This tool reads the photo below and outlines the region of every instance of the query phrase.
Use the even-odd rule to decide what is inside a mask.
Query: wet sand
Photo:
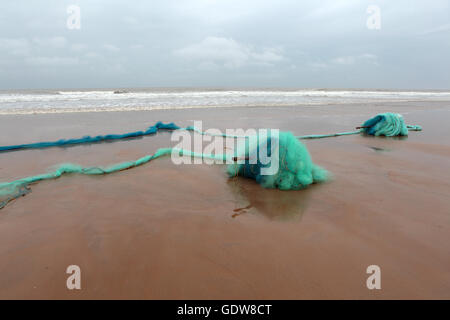
[[[333,173],[332,181],[299,191],[264,190],[253,181],[239,178],[228,179],[221,165],[174,165],[169,158],[159,159],[141,167],[106,176],[90,177],[73,175],[33,185],[31,193],[0,210],[0,298],[76,299],[80,298],[195,299],[389,299],[450,298],[450,125],[450,105],[446,103],[404,103],[302,107],[187,110],[0,116],[0,145],[78,137],[86,134],[117,133],[143,129],[158,120],[173,121],[182,126],[193,124],[191,120],[203,120],[204,128],[276,128],[293,131],[297,135],[348,131],[375,114],[388,111],[402,113],[407,123],[423,125],[424,132],[411,132],[407,139],[366,137],[358,135],[305,142],[315,162]],[[0,182],[41,173],[61,162],[73,162],[85,165],[105,165],[133,159],[152,153],[160,147],[173,145],[167,132],[155,136],[120,142],[5,153],[0,154]],[[66,267],[74,264],[80,266],[82,290],[66,289]],[[366,268],[374,264],[381,267],[381,290],[368,290]]]

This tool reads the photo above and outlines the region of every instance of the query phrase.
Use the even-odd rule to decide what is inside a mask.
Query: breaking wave
[[[379,101],[383,102],[416,101],[450,101],[450,92],[438,91],[389,91],[367,90],[244,90],[173,90],[142,89],[138,90],[79,90],[75,91],[63,90],[59,91],[51,90],[12,92],[0,92],[0,114],[64,113],[71,112],[90,112],[174,109],[236,107],[246,107],[250,106],[263,107],[338,104],[364,103]]]

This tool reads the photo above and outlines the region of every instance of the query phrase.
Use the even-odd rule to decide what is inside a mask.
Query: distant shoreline
[[[33,93],[38,93],[57,92],[64,91],[68,92],[73,91],[83,91],[87,92],[94,91],[107,91],[146,92],[152,92],[177,91],[181,92],[186,91],[264,91],[284,91],[288,92],[297,91],[329,91],[333,92],[346,91],[351,91],[364,92],[364,91],[373,92],[450,92],[450,88],[443,89],[429,88],[347,88],[325,88],[303,87],[214,87],[192,87],[176,86],[174,87],[119,87],[89,88],[79,88],[75,87],[71,88],[22,88],[0,89],[0,94],[11,93],[24,93],[28,92]]]

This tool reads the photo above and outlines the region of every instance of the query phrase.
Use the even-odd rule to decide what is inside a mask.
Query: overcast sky
[[[397,0],[393,1],[371,0],[354,1],[320,0],[303,1],[295,0],[170,0],[153,1],[145,0],[47,0],[38,1],[22,0],[0,2],[0,88],[72,88],[189,86],[228,87],[383,88],[413,88],[450,89],[450,0]],[[66,11],[71,4],[80,7],[80,29],[69,29],[67,24],[70,14]],[[367,12],[368,7],[375,5],[380,9],[380,29],[374,29],[374,11]],[[70,26],[77,26],[71,19]]]

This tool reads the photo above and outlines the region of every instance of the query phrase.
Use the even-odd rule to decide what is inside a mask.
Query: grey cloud
[[[112,52],[116,52],[120,51],[120,48],[114,45],[110,44],[104,44],[103,47],[105,49],[108,51]]]
[[[64,48],[67,44],[68,42],[65,37],[60,36],[56,36],[54,37],[46,38],[42,38],[36,37],[32,39],[33,43],[37,44],[39,46],[49,48],[56,48],[56,49],[60,48]]]
[[[367,53],[355,56],[345,56],[333,58],[331,61],[333,63],[343,65],[353,65],[359,63],[373,63],[377,64],[377,56],[372,54]]]
[[[174,51],[175,56],[192,61],[200,62],[201,64],[218,65],[230,68],[237,68],[253,64],[272,65],[284,59],[281,48],[267,48],[255,49],[253,46],[240,43],[231,38],[209,36],[200,42],[192,44],[180,49]]]
[[[63,66],[74,65],[79,63],[79,61],[77,58],[63,57],[41,57],[37,56],[39,57],[30,57],[26,58],[26,62],[31,65],[40,66],[51,67],[51,68]]]
[[[449,23],[436,27],[432,28],[419,33],[421,35],[426,35],[436,33],[445,32],[450,33],[450,23]]]
[[[36,1],[17,0],[2,2],[0,10],[0,88],[154,86],[220,86],[323,87],[450,88],[450,2],[446,0],[423,1],[419,0],[365,0],[361,1],[309,0],[230,0],[150,1],[138,0],[131,2],[123,0],[56,0]],[[68,5],[80,5],[81,30],[69,30],[66,25]],[[381,29],[374,31],[366,27],[368,5],[378,5],[381,13]]]
[[[2,54],[2,56],[10,55],[25,56],[29,54],[30,50],[30,44],[28,40],[29,39],[21,38],[12,39],[10,38],[0,38],[0,51]]]

